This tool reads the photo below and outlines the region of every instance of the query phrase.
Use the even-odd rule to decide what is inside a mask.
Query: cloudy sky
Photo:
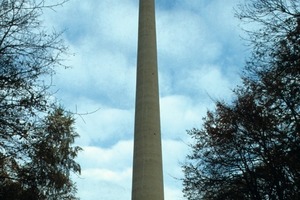
[[[105,200],[130,199],[131,187],[135,92],[138,16],[138,0],[71,0],[63,6],[56,8],[56,12],[47,12],[46,19],[47,24],[57,30],[65,30],[63,37],[70,50],[71,55],[67,59],[65,63],[72,68],[58,70],[54,80],[56,95],[62,104],[69,110],[80,113],[92,112],[77,118],[76,128],[81,137],[75,143],[85,149],[79,155],[77,161],[82,165],[82,175],[73,177],[78,187],[78,196],[83,200],[90,200],[101,199]],[[214,108],[214,100],[221,100],[230,101],[232,94],[231,90],[240,82],[239,75],[243,67],[247,52],[244,42],[239,38],[243,33],[239,26],[239,22],[234,16],[233,8],[237,6],[240,0],[156,0],[156,11],[160,96],[162,143],[164,171],[165,200],[179,200],[183,199],[181,178],[183,177],[181,166],[190,150],[188,146],[192,141],[186,133],[186,130],[200,127],[207,110]]]

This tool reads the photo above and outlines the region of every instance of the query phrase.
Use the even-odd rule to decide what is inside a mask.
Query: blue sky
[[[82,175],[73,177],[78,186],[78,196],[83,200],[101,199],[105,200],[130,199],[131,189],[132,160],[135,92],[138,9],[138,0],[71,0],[63,6],[58,8],[53,12],[46,12],[45,21],[49,27],[53,27],[57,30],[65,30],[63,36],[71,54],[64,63],[72,67],[67,69],[59,69],[53,79],[56,96],[62,104],[69,110],[80,113],[98,111],[94,113],[77,118],[76,129],[81,137],[75,142],[85,150],[79,154],[77,161],[82,165]],[[190,150],[188,144],[192,141],[186,133],[186,130],[200,127],[207,110],[214,108],[214,100],[219,99],[230,100],[232,96],[231,90],[240,82],[239,75],[245,62],[247,51],[240,37],[243,33],[239,26],[240,22],[234,18],[233,7],[237,6],[240,0],[190,0],[186,1],[172,0],[156,0],[156,15],[159,71],[161,122],[161,129],[162,133],[165,195],[165,200],[179,200],[184,199],[182,193],[182,183],[178,179],[183,177],[181,166]]]

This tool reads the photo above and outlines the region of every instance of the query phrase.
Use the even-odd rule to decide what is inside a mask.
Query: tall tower
[[[139,0],[139,18],[138,41],[137,70],[135,119],[134,138],[133,176],[132,183],[132,200],[164,200],[163,184],[162,159],[161,143],[160,120],[159,98],[158,81],[157,56],[156,37],[155,12],[155,0]]]

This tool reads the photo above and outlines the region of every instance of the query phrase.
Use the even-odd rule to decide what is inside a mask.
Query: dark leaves
[[[74,160],[81,148],[73,146],[74,140],[78,136],[74,129],[74,120],[72,116],[56,105],[49,92],[51,81],[47,84],[43,79],[47,76],[52,75],[56,66],[62,65],[60,59],[62,54],[66,53],[66,48],[63,44],[59,33],[46,33],[39,19],[45,8],[53,8],[53,6],[47,6],[44,1],[20,0],[0,1],[0,199],[42,199],[75,199],[76,188],[70,177],[70,172],[80,173],[80,166]]]
[[[185,196],[189,199],[256,199],[290,199],[300,199],[300,159],[299,155],[300,145],[300,136],[299,132],[300,122],[300,46],[299,21],[295,16],[299,14],[300,4],[295,1],[261,0],[252,0],[241,7],[239,15],[241,19],[250,20],[261,25],[259,29],[248,32],[253,46],[253,53],[246,64],[245,73],[243,77],[243,85],[235,89],[235,99],[230,105],[223,102],[217,102],[215,110],[208,112],[201,130],[193,129],[188,132],[196,141],[191,146],[193,150],[191,154],[187,156],[188,161],[183,167],[185,175],[183,182]]]

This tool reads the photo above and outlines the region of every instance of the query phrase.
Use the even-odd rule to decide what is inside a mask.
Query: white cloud
[[[231,94],[232,84],[233,81],[228,79],[229,78],[223,75],[221,69],[217,66],[212,66],[214,65],[210,66],[203,66],[202,68],[186,71],[185,75],[186,79],[181,80],[179,85],[183,88],[182,89],[187,91],[189,90],[193,92],[194,93],[199,93],[197,94],[205,93],[210,96],[213,97],[220,97],[225,98],[232,95]],[[198,87],[191,87],[191,85],[194,85]]]
[[[105,147],[105,148],[98,146],[85,146],[79,156],[78,159],[82,166],[88,169],[95,168],[110,168],[109,170],[113,169],[122,170],[127,169],[129,165],[130,166],[131,166],[132,158],[133,144],[132,140],[120,140],[115,144],[110,147]]]
[[[173,187],[178,186],[180,187],[182,183],[178,180],[184,177],[183,176],[181,165],[183,161],[184,161],[188,151],[188,145],[185,140],[180,140],[164,139],[162,142],[163,155],[164,173],[164,177],[165,181],[169,184],[167,186]]]
[[[177,188],[167,187],[164,188],[165,198],[167,200],[183,200],[187,198],[184,198],[181,190]]]
[[[63,69],[58,71],[56,78],[56,84],[60,86],[59,91],[61,93],[69,92],[75,98],[82,96],[95,100],[102,98],[110,101],[109,104],[113,103],[115,106],[132,108],[134,104],[135,78],[136,77],[134,64],[129,60],[129,58],[119,52],[113,52],[102,49],[93,52],[84,46],[80,49],[80,45],[75,55],[67,64],[72,67],[66,70]],[[73,49],[77,48],[73,46]],[[85,45],[89,46],[87,43]]]
[[[100,107],[99,110],[94,113],[82,116],[83,119],[79,118],[77,119],[78,127],[78,132],[81,133],[81,139],[80,144],[85,145],[102,145],[106,144],[105,146],[114,144],[121,139],[125,139],[132,138],[133,132],[133,110],[125,110],[114,108]],[[85,109],[82,104],[80,110]]]
[[[99,26],[97,28],[98,32],[102,32],[104,37],[109,41],[114,42],[118,48],[122,47],[127,49],[125,50],[132,49],[136,50],[137,36],[137,20],[138,10],[136,2],[128,1],[130,0],[118,1],[109,1],[102,1],[99,9],[101,14],[97,18]]]
[[[83,147],[83,151],[79,154],[78,161],[81,165],[82,169],[82,174],[78,177],[74,176],[75,180],[77,183],[79,189],[78,194],[81,199],[86,199],[90,200],[95,199],[104,199],[108,200],[127,198],[129,199],[131,191],[131,185],[127,183],[131,182],[132,167],[131,169],[133,142],[131,141],[123,140],[108,148],[102,148],[98,146],[87,146]]]
[[[121,185],[112,183],[108,181],[100,181],[92,179],[88,179],[76,178],[77,183],[77,187],[80,188],[78,192],[78,197],[80,197],[80,199],[93,200],[100,199],[107,200],[126,199],[130,199],[131,193],[128,183],[126,187],[124,187]]]
[[[200,124],[201,119],[201,115],[205,110],[205,106],[201,106],[196,104],[189,98],[186,96],[175,95],[171,96],[166,96],[161,99],[161,120],[162,134],[164,138],[170,138],[182,140],[185,140],[187,136],[185,133],[187,129],[189,129]]]
[[[190,143],[189,139],[181,140],[176,140],[168,139],[162,141],[164,172],[164,178],[165,184],[164,188],[165,194],[165,199],[168,200],[180,200],[187,199],[183,197],[182,188],[183,190],[181,179],[185,177],[184,176],[181,166],[184,163],[186,155],[187,155],[190,149],[189,150],[188,144]]]
[[[194,59],[197,54],[202,56],[196,59],[195,61],[212,60],[216,58],[220,54],[221,46],[218,42],[213,40],[209,31],[209,24],[206,23],[200,15],[188,10],[177,9],[171,11],[165,10],[158,12],[157,15],[158,49],[161,56],[163,60],[165,56],[168,58],[170,57],[176,60],[184,60],[188,64]],[[193,49],[193,51],[189,50]]]

